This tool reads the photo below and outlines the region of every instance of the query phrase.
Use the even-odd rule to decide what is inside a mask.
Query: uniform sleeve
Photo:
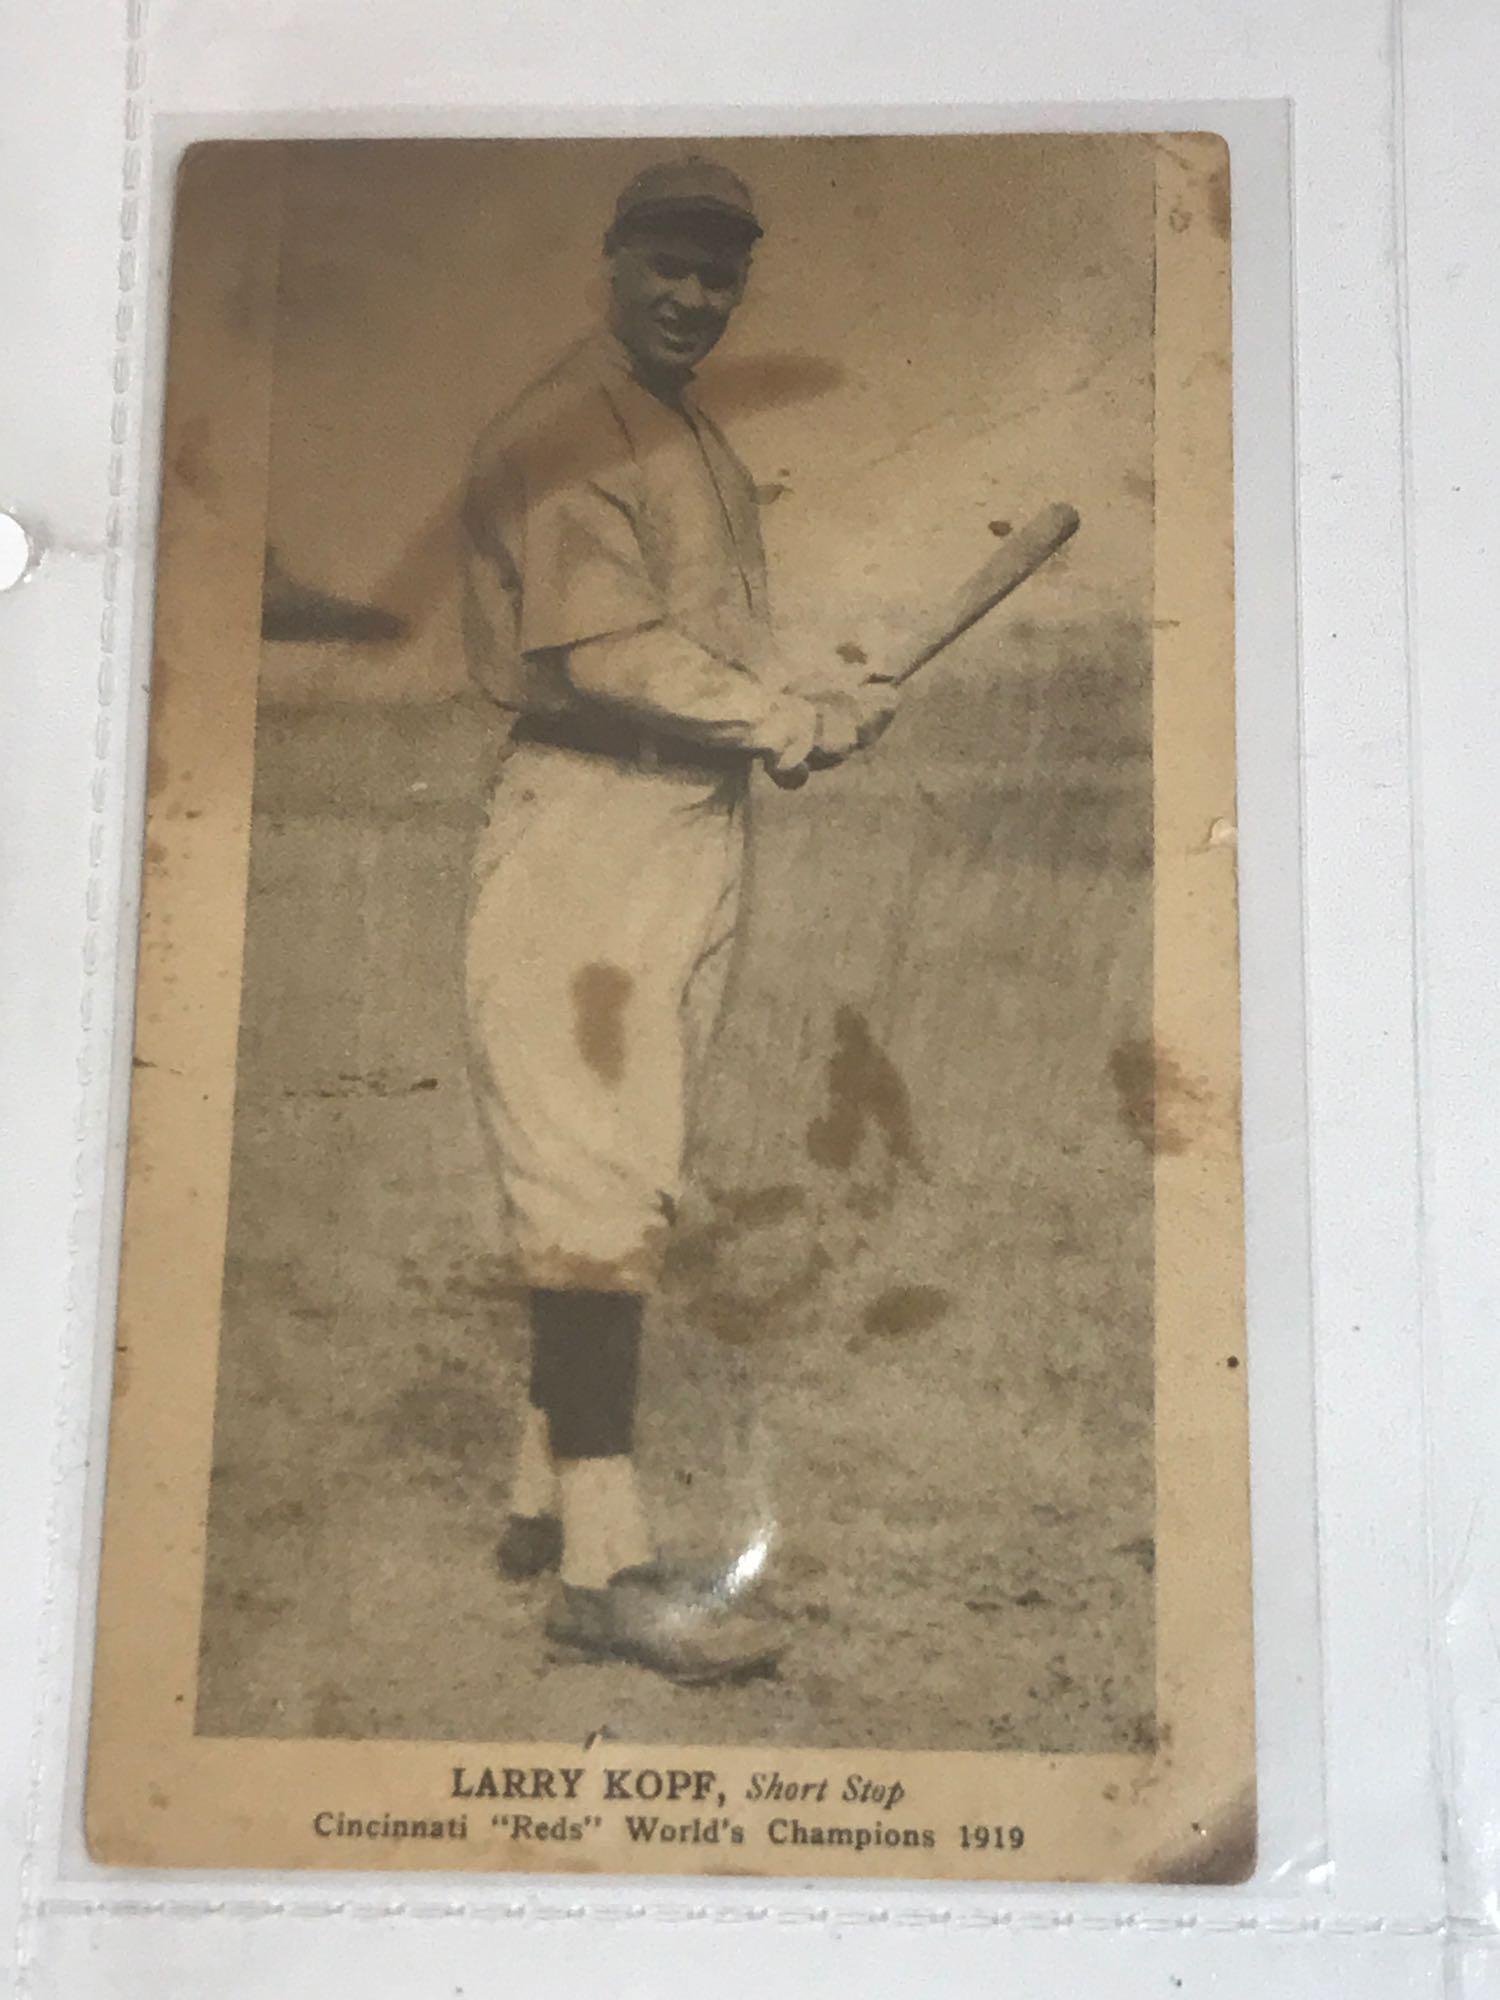
[[[571,648],[566,657],[567,678],[587,697],[619,709],[670,734],[715,747],[769,754],[776,764],[800,764],[815,745],[818,719],[816,707],[803,697],[765,685],[753,675],[722,660],[670,626],[663,625],[597,639]]]
[[[526,654],[572,647],[607,635],[633,632],[663,619],[664,603],[649,574],[628,501],[594,478],[578,477],[556,484],[543,480],[525,496],[521,561],[520,648]]]

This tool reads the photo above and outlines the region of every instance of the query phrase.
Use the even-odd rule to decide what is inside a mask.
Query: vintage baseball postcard
[[[173,236],[133,1094],[86,1814],[95,1857],[135,1865],[1191,1882],[1241,1881],[1256,1856],[1236,938],[1228,151],[1213,134],[211,143],[185,156]]]

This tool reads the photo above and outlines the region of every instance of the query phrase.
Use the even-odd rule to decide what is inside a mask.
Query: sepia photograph
[[[1228,149],[1209,133],[994,136],[334,141],[203,145],[184,157],[173,246],[136,1043],[89,1794],[92,1851],[144,1863],[1239,1881],[1255,1863],[1236,952]]]

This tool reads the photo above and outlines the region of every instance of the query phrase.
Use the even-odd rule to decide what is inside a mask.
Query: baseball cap
[[[699,216],[719,219],[752,242],[763,234],[748,186],[735,174],[710,159],[697,155],[654,163],[635,176],[617,198],[610,234],[614,238],[626,224],[656,216]]]

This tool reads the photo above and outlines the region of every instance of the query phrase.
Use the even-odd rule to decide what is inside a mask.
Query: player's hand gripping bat
[[[1070,539],[1080,525],[1077,510],[1065,503],[1055,503],[1040,511],[1006,540],[940,608],[926,626],[899,647],[892,659],[866,677],[868,683],[900,687],[992,610],[1040,568]],[[771,776],[784,788],[795,788],[806,782],[809,768],[804,765]]]

